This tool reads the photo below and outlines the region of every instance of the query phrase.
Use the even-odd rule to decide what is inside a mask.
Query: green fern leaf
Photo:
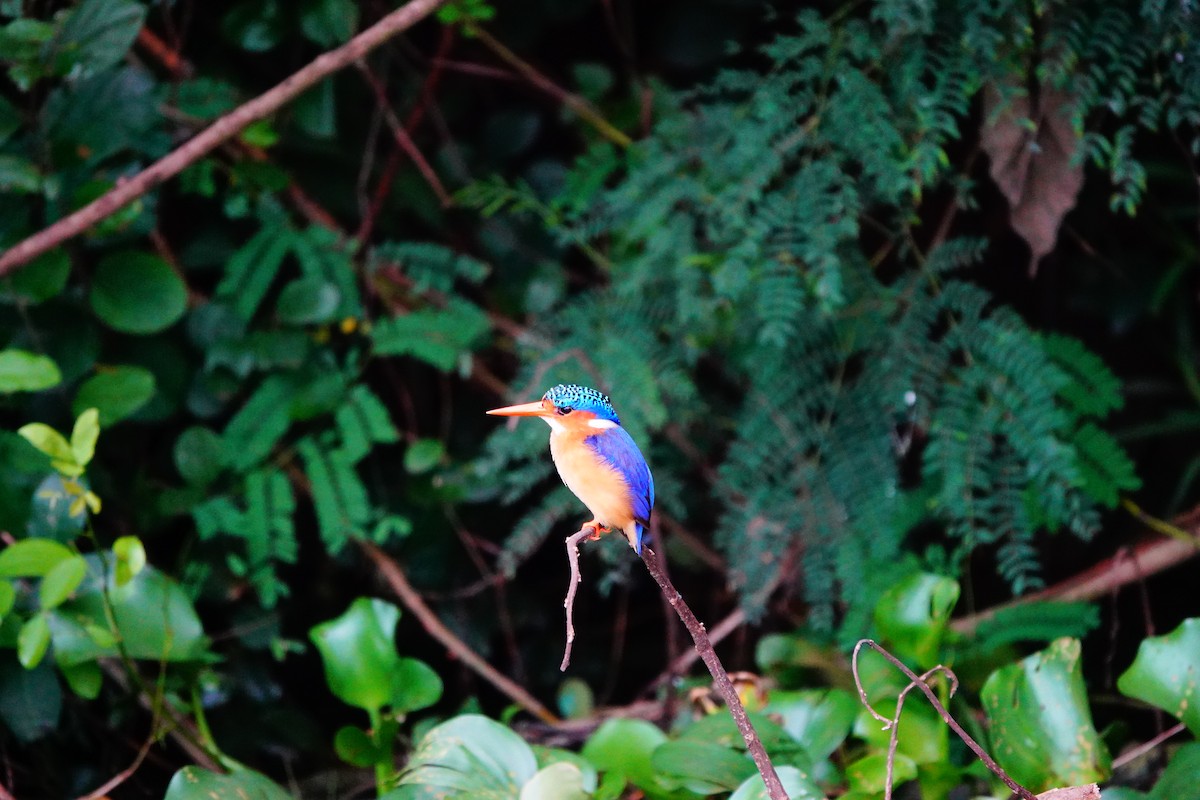
[[[305,465],[305,471],[309,480],[321,538],[330,554],[337,554],[351,538],[363,538],[372,513],[366,490],[355,470],[352,459],[342,450],[325,448],[309,437],[298,442],[297,449]]]
[[[1091,416],[1102,417],[1124,405],[1120,382],[1103,361],[1076,339],[1058,334],[1049,334],[1042,339],[1044,348],[1051,359],[1070,379],[1058,392],[1065,402],[1080,416]]]
[[[1082,477],[1084,491],[1098,502],[1110,508],[1115,507],[1119,500],[1121,491],[1133,491],[1140,488],[1141,484],[1132,461],[1111,435],[1091,423],[1086,423],[1075,433],[1073,440],[1079,472]]]
[[[353,387],[334,415],[342,449],[351,462],[356,463],[365,457],[375,443],[392,443],[398,441],[399,437],[385,406],[369,388],[361,384]]]
[[[286,376],[275,374],[267,378],[228,423],[222,436],[229,464],[238,469],[244,469],[260,462],[268,456],[278,441],[285,435],[291,424],[291,418],[288,410],[295,394],[295,386]]]
[[[292,231],[281,223],[268,223],[233,255],[226,267],[225,274],[217,288],[217,297],[226,300],[243,320],[250,320],[255,314],[276,276],[293,243]]]
[[[491,326],[486,314],[472,304],[455,299],[443,309],[423,309],[401,316],[383,320],[376,324],[372,333],[376,352],[381,355],[410,355],[443,371],[451,371],[463,356],[480,343]]]

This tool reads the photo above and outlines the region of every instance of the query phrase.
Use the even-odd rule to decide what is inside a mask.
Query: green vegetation
[[[912,780],[926,799],[1007,792],[916,690],[880,653],[865,649],[852,672],[854,642],[873,638],[928,681],[950,714],[1029,790],[1112,779],[1105,797],[1196,798],[1197,681],[1200,613],[1172,573],[1147,579],[1144,598],[1100,602],[1126,582],[1101,569],[1100,588],[1063,601],[1061,583],[1144,535],[1195,538],[1200,421],[1195,309],[1200,141],[1200,10],[1185,2],[992,3],[883,0],[837,4],[457,0],[187,164],[180,175],[0,276],[0,785],[20,796],[508,798],[519,800],[766,798],[738,731],[698,674],[672,675],[676,622],[619,536],[586,544],[575,660],[559,675],[566,568],[559,543],[585,511],[555,478],[540,425],[498,426],[481,412],[571,381],[604,389],[652,463],[657,491],[656,538],[682,591],[714,633],[723,615],[744,632],[719,646],[791,798],[872,798]],[[0,1],[0,252],[103,196],[242,104],[377,22],[393,5],[336,0],[147,3],[137,0]],[[1157,734],[1154,708],[1182,726],[1140,763],[1120,755]],[[557,695],[563,725],[538,703]],[[1185,545],[1154,569],[1191,556]]]

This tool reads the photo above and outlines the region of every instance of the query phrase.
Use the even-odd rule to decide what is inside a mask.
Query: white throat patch
[[[541,417],[551,428],[553,432],[558,433],[565,431],[566,429],[562,422],[553,417],[542,416],[544,417]]]

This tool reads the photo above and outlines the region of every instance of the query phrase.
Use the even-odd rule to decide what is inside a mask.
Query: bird
[[[598,390],[574,384],[560,384],[547,391],[540,401],[489,410],[490,415],[517,417],[540,417],[551,427],[550,448],[553,461],[563,482],[588,509],[594,518],[580,528],[593,528],[592,539],[614,529],[620,530],[636,553],[641,555],[654,502],[654,482],[647,462],[635,441],[623,427],[608,397]]]

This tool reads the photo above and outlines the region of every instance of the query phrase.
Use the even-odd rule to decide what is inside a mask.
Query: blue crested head
[[[547,391],[542,399],[550,401],[561,414],[566,414],[576,410],[593,413],[596,418],[611,421],[619,425],[620,421],[608,397],[597,390],[585,386],[560,384]]]

